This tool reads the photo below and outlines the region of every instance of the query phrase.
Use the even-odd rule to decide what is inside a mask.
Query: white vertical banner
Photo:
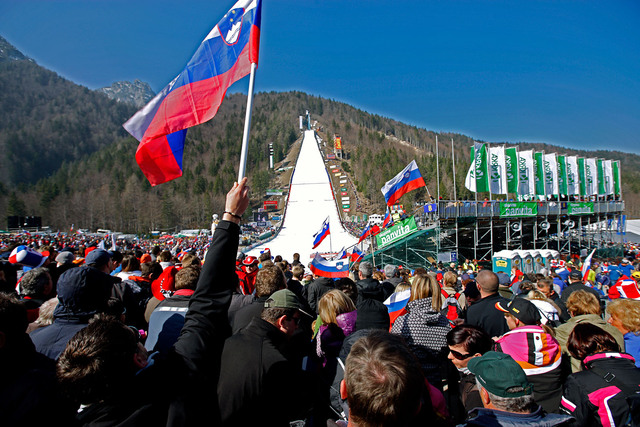
[[[504,146],[489,146],[489,170],[490,190],[492,194],[507,194],[506,156]]]
[[[595,158],[586,158],[585,161],[585,175],[586,181],[585,185],[586,191],[586,195],[590,196],[598,194],[597,175],[597,166]]]
[[[580,193],[579,177],[578,170],[578,163],[577,156],[567,156],[566,159],[567,185],[567,191],[568,195],[579,195]]]
[[[535,174],[533,158],[533,150],[528,150],[524,151],[518,151],[518,196],[527,196],[535,194]]]
[[[614,195],[614,183],[613,164],[613,160],[604,160],[603,163],[604,171],[604,175],[605,183],[604,181],[605,193],[607,195]]]
[[[558,186],[558,167],[556,153],[545,153],[543,159],[543,166],[545,182],[545,195],[559,195]]]

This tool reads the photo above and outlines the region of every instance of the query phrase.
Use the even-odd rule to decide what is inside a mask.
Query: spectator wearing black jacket
[[[466,323],[482,328],[492,337],[501,336],[510,330],[502,313],[494,308],[497,302],[502,302],[506,305],[509,301],[498,294],[499,284],[499,280],[495,273],[488,270],[481,270],[476,277],[476,283],[481,295],[481,299],[468,308]]]

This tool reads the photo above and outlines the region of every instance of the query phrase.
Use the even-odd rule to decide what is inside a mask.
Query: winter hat
[[[111,258],[111,254],[105,250],[101,249],[93,249],[85,258],[85,264],[90,265],[102,266],[107,264]]]
[[[9,262],[13,264],[21,264],[26,267],[35,268],[42,266],[48,257],[42,255],[38,252],[33,249],[23,245],[14,248],[9,257]]]
[[[256,257],[252,256],[248,256],[246,257],[245,257],[242,263],[246,266],[250,266],[258,263],[258,259]]]
[[[71,252],[65,251],[64,252],[60,252],[55,259],[56,262],[64,265],[65,264],[72,264],[75,259],[75,255]]]

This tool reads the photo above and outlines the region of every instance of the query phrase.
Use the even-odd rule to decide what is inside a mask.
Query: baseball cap
[[[282,289],[275,292],[266,300],[264,304],[264,308],[275,308],[296,309],[302,313],[312,318],[315,317],[308,313],[303,310],[304,306],[303,305],[298,298],[295,293],[287,289]]]
[[[582,279],[582,275],[581,272],[577,271],[573,271],[569,274],[569,278],[580,280]]]
[[[56,262],[62,264],[71,264],[75,260],[75,256],[72,252],[64,251],[58,254],[55,259]]]
[[[85,258],[85,264],[89,265],[93,264],[98,265],[106,265],[111,258],[111,254],[105,250],[101,249],[95,249],[89,252]]]
[[[629,264],[629,260],[625,258],[624,257],[621,261],[621,264]]]
[[[473,358],[470,360],[467,367],[473,373],[480,384],[489,392],[497,396],[505,398],[512,398],[525,396],[533,393],[533,387],[528,381],[523,369],[515,361],[512,357],[504,353],[489,351],[482,356]],[[513,391],[517,386],[519,390]]]
[[[524,298],[516,298],[507,303],[503,302],[496,302],[495,307],[500,311],[511,314],[523,323],[527,325],[535,325],[539,323],[540,319],[540,313],[536,306],[528,300]]]

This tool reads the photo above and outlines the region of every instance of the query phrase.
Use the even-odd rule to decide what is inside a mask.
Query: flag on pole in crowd
[[[558,195],[558,167],[556,155],[555,153],[545,153],[543,157],[543,163],[545,183],[545,195]]]
[[[385,198],[387,206],[391,206],[405,194],[420,187],[427,186],[414,159],[410,164],[405,167],[402,171],[384,185],[381,190]]]
[[[507,189],[509,193],[518,193],[518,157],[517,148],[513,147],[505,148],[505,153]]]
[[[385,229],[393,225],[394,222],[393,219],[390,214],[389,210],[387,209],[382,225],[382,229]]]
[[[329,217],[327,217],[324,221],[320,230],[315,234],[314,235],[313,249],[314,249],[321,244],[324,239],[330,234],[329,221]]]
[[[531,150],[527,150],[518,152],[518,196],[533,196],[535,193],[535,169],[533,151]]]
[[[343,259],[331,261],[326,260],[320,256],[320,254],[316,253],[314,258],[311,262],[309,267],[314,274],[322,277],[337,278],[348,277],[349,273],[349,259]]]
[[[534,155],[535,179],[535,194],[543,196],[545,195],[544,166],[543,158],[544,156],[544,152],[535,152]]]
[[[371,232],[371,228],[370,225],[367,225],[364,229],[359,239],[358,243],[360,243],[365,239],[370,236]]]
[[[124,124],[124,128],[140,142],[136,154],[136,161],[149,181],[154,186],[181,176],[184,144],[187,129],[210,120],[215,116],[228,88],[234,83],[251,72],[251,63],[257,64],[259,43],[261,15],[261,0],[239,0],[208,34],[182,72],[167,85],[161,92]]]
[[[597,167],[595,158],[586,158],[585,161],[585,175],[586,191],[585,195],[590,196],[598,194],[597,177]]]
[[[606,193],[605,182],[605,177],[603,159],[597,159],[596,162],[596,168],[597,174],[596,172],[597,180],[597,194],[600,195],[605,195]]]
[[[117,248],[115,235],[113,232],[111,235],[111,246],[110,250],[113,251],[117,251]]]
[[[498,146],[490,146],[488,152],[489,159],[488,166],[489,170],[490,192],[493,194],[507,194],[508,190],[507,189],[506,163],[505,150],[503,144]]]
[[[357,249],[359,248],[355,247],[354,247],[350,257],[351,262],[354,263],[359,261],[364,257],[364,253]]]
[[[387,307],[390,319],[390,323],[393,324],[398,317],[402,315],[407,313],[406,307],[411,295],[411,289],[406,289],[406,290],[398,292],[393,293],[384,303]]]
[[[567,188],[567,175],[566,160],[566,156],[562,155],[557,155],[558,175],[558,193],[561,195],[568,195]]]
[[[582,266],[581,273],[583,277],[583,281],[587,280],[588,273],[591,267],[592,258],[594,254],[596,249],[593,249],[592,251],[587,257],[584,262]]]
[[[586,159],[581,157],[577,159],[578,167],[578,173],[579,191],[580,189],[579,195],[583,196],[587,195],[587,191],[586,170]]]
[[[489,190],[488,172],[487,161],[487,152],[485,144],[481,143],[475,142],[473,147],[471,149],[471,164],[467,173],[465,181],[465,187],[473,192],[488,192]]]
[[[342,250],[338,252],[338,255],[336,259],[344,259],[348,258],[348,254],[344,246]]]
[[[606,195],[614,195],[614,183],[613,164],[613,160],[604,160],[603,164],[604,180],[604,187]]]
[[[580,195],[580,182],[579,173],[578,158],[575,156],[567,156],[566,159],[567,190],[568,195]]]

